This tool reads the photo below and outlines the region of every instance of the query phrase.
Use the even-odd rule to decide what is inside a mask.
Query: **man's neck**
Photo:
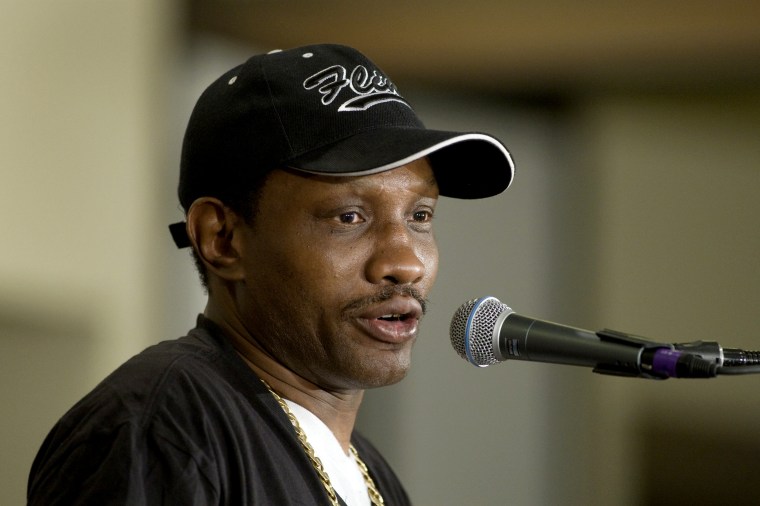
[[[259,367],[243,356],[246,361],[258,376],[266,381],[272,389],[282,397],[299,405],[308,410],[316,416],[332,431],[345,453],[349,451],[350,441],[359,407],[363,396],[363,390],[348,392],[336,393],[323,390],[286,369],[284,375],[279,373],[273,374]]]
[[[239,330],[222,318],[215,318],[214,311],[207,308],[205,315],[221,327],[237,352],[254,372],[282,397],[298,404],[316,415],[334,434],[344,451],[348,450],[357,415],[363,396],[364,390],[348,390],[334,391],[323,388],[286,367],[249,339]]]

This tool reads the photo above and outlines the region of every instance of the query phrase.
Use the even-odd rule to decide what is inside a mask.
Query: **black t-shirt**
[[[32,466],[28,486],[28,505],[141,505],[145,504],[208,505],[306,505],[329,504],[324,488],[298,441],[292,426],[277,402],[213,324],[200,316],[198,326],[185,337],[152,346],[123,364],[65,414],[46,438]],[[410,500],[389,465],[368,441],[355,431],[352,440],[388,505],[407,505]]]

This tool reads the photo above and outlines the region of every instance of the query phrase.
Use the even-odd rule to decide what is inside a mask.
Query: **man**
[[[367,58],[347,46],[317,45],[256,56],[219,78],[202,94],[190,119],[183,146],[179,191],[187,222],[170,227],[178,247],[191,246],[208,296],[207,307],[188,336],[151,347],[125,363],[67,413],[46,438],[32,468],[28,490],[29,504],[238,504],[242,505],[335,504],[409,504],[405,491],[383,457],[353,428],[364,390],[397,382],[405,376],[427,296],[436,276],[438,255],[431,225],[438,195],[475,199],[500,193],[510,184],[514,170],[509,154],[499,141],[484,134],[427,131],[389,79]]]

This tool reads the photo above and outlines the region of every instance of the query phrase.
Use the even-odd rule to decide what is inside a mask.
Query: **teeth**
[[[387,320],[398,320],[402,318],[402,315],[400,314],[387,314],[389,315],[384,315],[380,317],[380,319]]]

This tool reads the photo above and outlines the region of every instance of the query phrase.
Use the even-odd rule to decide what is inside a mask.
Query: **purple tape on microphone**
[[[665,348],[662,348],[655,351],[652,363],[652,369],[655,374],[664,374],[670,377],[677,377],[676,365],[682,354],[680,352]]]

